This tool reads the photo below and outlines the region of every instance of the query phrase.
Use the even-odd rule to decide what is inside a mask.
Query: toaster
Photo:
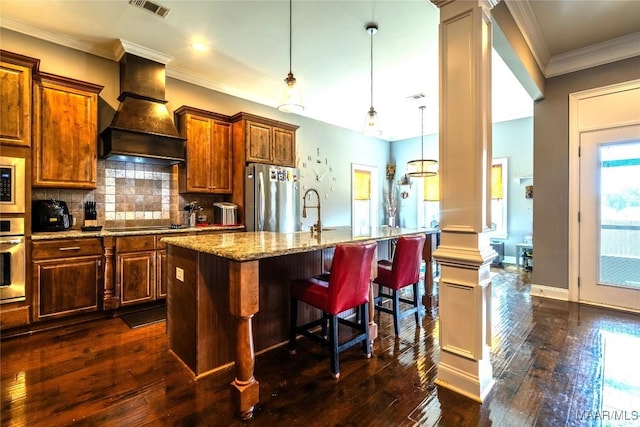
[[[213,223],[217,225],[233,225],[237,224],[237,207],[235,204],[226,202],[219,202],[213,204]]]
[[[53,199],[47,200],[32,200],[32,227],[33,231],[62,231],[70,229],[73,224],[73,218],[68,209],[66,202]]]

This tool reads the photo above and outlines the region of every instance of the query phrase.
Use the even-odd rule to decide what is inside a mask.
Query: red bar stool
[[[369,333],[368,306],[371,269],[377,243],[372,241],[368,242],[340,244],[336,247],[329,276],[324,276],[328,281],[316,277],[291,281],[290,337],[289,342],[290,354],[296,354],[296,338],[299,334],[323,343],[328,343],[330,347],[331,369],[334,378],[339,378],[339,353],[344,350],[362,342],[364,353],[368,359],[371,355]],[[322,317],[306,324],[297,326],[299,300],[322,311]],[[360,332],[348,340],[340,344],[338,338],[338,323],[346,325]],[[358,309],[360,322],[354,322],[337,316],[350,309]],[[311,330],[321,327],[320,333]],[[327,322],[329,333],[327,337]]]
[[[379,285],[378,294],[374,301],[376,310],[391,314],[393,316],[395,335],[399,337],[399,326],[400,320],[412,314],[415,315],[416,326],[420,326],[420,307],[418,287],[420,263],[422,258],[423,247],[426,239],[425,235],[417,236],[403,236],[398,239],[395,252],[392,260],[378,260],[378,274],[374,282]],[[399,294],[400,289],[413,285],[413,299],[402,298]],[[392,300],[392,308],[382,306],[383,298]],[[400,302],[412,305],[410,309],[400,312]],[[385,292],[383,288],[388,288],[392,293]]]

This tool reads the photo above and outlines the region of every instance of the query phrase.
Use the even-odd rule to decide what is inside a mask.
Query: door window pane
[[[598,283],[603,284],[640,288],[640,142],[601,145],[600,150],[600,207],[599,276]]]

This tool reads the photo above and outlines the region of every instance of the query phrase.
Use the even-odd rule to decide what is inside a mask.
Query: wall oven
[[[21,301],[25,301],[25,276],[26,270],[24,224],[24,218],[0,218],[0,304]]]

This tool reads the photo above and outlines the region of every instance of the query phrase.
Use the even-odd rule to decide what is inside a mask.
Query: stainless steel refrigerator
[[[301,198],[300,194],[299,169],[265,164],[251,163],[246,166],[245,173],[245,225],[247,231],[261,231],[292,232],[301,230]]]

